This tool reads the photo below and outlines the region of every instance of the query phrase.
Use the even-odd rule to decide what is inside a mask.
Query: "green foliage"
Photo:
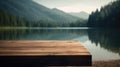
[[[120,14],[119,16],[120,12],[120,0],[115,0],[117,1],[112,2],[109,4],[103,7],[101,7],[100,11],[96,10],[94,13],[93,11],[89,18],[88,23],[87,25],[91,27],[120,27],[120,23],[119,18],[120,20]]]
[[[0,0],[0,26],[4,27],[4,26],[8,27],[6,26],[13,27],[19,27],[17,26],[22,27],[20,26],[25,27],[67,27],[71,26],[74,27],[81,26],[85,26],[85,24],[81,21],[76,21],[80,19],[81,20],[83,20],[79,18],[71,15],[69,15],[69,14],[55,8],[54,9],[50,9],[46,7],[36,3],[32,0]]]
[[[9,13],[2,10],[0,10],[0,26],[3,27],[75,27],[86,26],[85,22],[87,21],[81,21],[79,20],[75,22],[68,23],[64,23],[50,22],[49,20],[43,21],[44,20],[37,21],[33,20],[29,20],[23,17],[14,15]]]
[[[21,16],[28,19],[32,21],[34,20],[35,22],[38,21],[44,21],[49,22],[47,21],[51,22],[64,23],[76,22],[75,21],[80,18],[76,17],[69,15],[69,14],[57,9],[51,9],[44,6],[35,2],[32,0],[0,0],[0,9],[1,9],[12,14],[19,16]]]

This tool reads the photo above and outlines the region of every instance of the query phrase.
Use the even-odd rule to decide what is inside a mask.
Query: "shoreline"
[[[105,61],[107,60],[103,61],[105,60],[101,61],[92,61],[92,67],[120,67],[120,59],[116,60],[109,60]]]

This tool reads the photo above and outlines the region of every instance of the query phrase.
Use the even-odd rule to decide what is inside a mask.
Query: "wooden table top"
[[[45,56],[56,55],[54,56],[59,55],[65,55],[63,56],[67,55],[71,55],[75,56],[74,55],[76,56],[79,55],[77,56],[82,55],[87,55],[89,56],[90,54],[88,50],[82,45],[81,45],[79,41],[73,40],[0,40],[0,56]]]

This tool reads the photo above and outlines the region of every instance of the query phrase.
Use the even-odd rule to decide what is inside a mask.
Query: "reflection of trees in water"
[[[97,47],[98,44],[100,44],[101,47],[106,49],[115,53],[119,53],[120,55],[120,30],[110,29],[103,29],[105,30],[101,29],[90,29],[92,30],[88,30],[89,41],[90,39],[91,41],[91,42],[95,43]]]
[[[13,40],[19,38],[23,37],[27,37],[26,36],[25,34],[24,36],[25,32],[28,33],[24,30],[18,30],[20,29],[16,30],[18,29],[14,29],[12,30],[0,30],[0,40],[11,40],[9,39]],[[16,37],[17,37],[17,38],[16,38]]]
[[[55,39],[59,39],[57,40],[62,39],[72,39],[72,38],[85,35],[87,33],[86,30],[74,29],[14,29],[10,30],[0,30],[0,40],[33,40],[31,39],[36,40],[37,39],[38,41],[38,39],[42,40],[46,39],[50,40]]]

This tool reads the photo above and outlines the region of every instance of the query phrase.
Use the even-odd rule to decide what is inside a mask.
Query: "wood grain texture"
[[[92,57],[88,50],[82,45],[81,45],[79,41],[67,40],[63,41],[65,40],[0,40],[0,60],[1,58],[0,62],[3,62],[1,63],[0,64],[8,65],[6,64],[25,64],[25,66],[27,65],[26,62],[31,64],[35,65],[37,64],[38,66],[40,62],[41,64],[46,65],[55,65],[64,66],[68,65],[67,66],[71,65],[74,66],[72,65],[79,66],[86,66],[91,65],[91,60],[92,62],[91,57]],[[33,62],[30,62],[31,61]]]
[[[0,43],[0,56],[15,56],[13,55],[17,56],[18,54],[18,56],[22,55],[26,56],[30,55],[34,56],[35,55],[90,55],[90,54],[87,49],[82,46],[79,41],[64,41],[60,40],[62,41],[52,40],[17,40],[19,41],[15,40],[8,40],[10,41],[1,40]]]

